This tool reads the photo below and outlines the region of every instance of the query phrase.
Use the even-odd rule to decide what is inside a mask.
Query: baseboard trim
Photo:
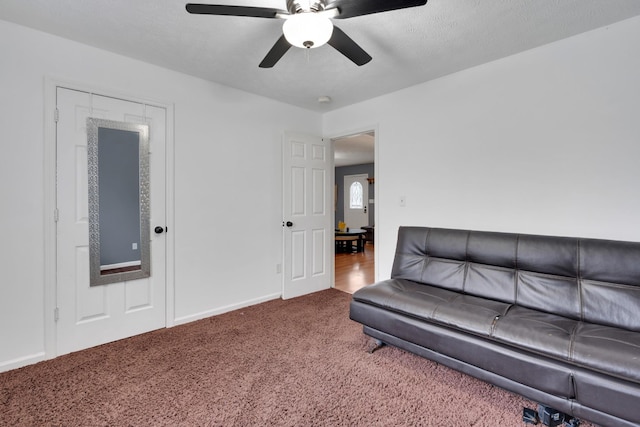
[[[30,365],[43,361],[48,359],[45,352],[39,352],[34,354],[25,356],[4,362],[0,362],[0,372],[4,372]]]
[[[267,295],[254,299],[245,301],[235,304],[225,306],[211,310],[201,312],[186,316],[178,317],[174,319],[174,326],[188,323],[206,318],[236,310],[261,303],[281,298],[281,293],[275,294]]]

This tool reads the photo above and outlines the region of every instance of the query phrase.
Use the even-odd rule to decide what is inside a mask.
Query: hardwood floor
[[[367,242],[364,252],[356,253],[339,253],[335,255],[335,288],[344,292],[351,293],[367,285],[374,283],[374,245]]]

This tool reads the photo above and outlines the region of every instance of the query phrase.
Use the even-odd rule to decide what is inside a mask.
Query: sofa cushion
[[[448,290],[436,287],[428,286],[404,279],[388,279],[360,289],[353,296],[354,300],[362,302],[421,319],[432,319],[437,307],[443,303],[456,298],[458,294]]]
[[[498,341],[534,352],[570,362],[624,379],[640,382],[640,333],[623,329],[577,321],[563,317],[518,306],[513,306],[508,313],[497,320],[492,336]]]
[[[640,244],[632,242],[590,239],[580,239],[580,274],[583,279],[593,281],[615,283],[636,286],[640,286],[640,263],[637,262],[640,257]]]
[[[406,227],[407,232],[399,235],[391,277],[407,279],[459,291],[463,290],[465,274],[465,261],[468,232],[455,230],[428,229],[417,227]]]
[[[574,277],[567,277],[533,272],[522,270],[518,270],[518,280],[517,297],[516,302],[518,305],[574,319],[575,320],[581,320],[581,305],[579,281]]]
[[[580,365],[625,379],[640,383],[640,333],[612,327],[581,322],[575,332],[573,340],[572,360]]]
[[[579,274],[578,247],[578,241],[574,238],[531,235],[520,234],[518,240],[517,267],[521,270],[557,276],[572,277],[576,278]]]
[[[509,310],[510,305],[502,302],[477,297],[469,295],[460,294],[454,299],[443,303],[439,305],[433,316],[434,321],[469,332],[479,335],[490,336],[496,321]]]
[[[464,288],[464,292],[480,297],[484,297],[509,303],[514,303],[516,300],[516,290],[515,269],[476,263],[468,263],[467,273]]]
[[[639,243],[589,239],[581,239],[580,244],[580,270],[582,282],[583,320],[594,323],[620,327],[640,332],[640,317],[637,312],[640,304],[640,249]]]
[[[497,320],[492,336],[502,342],[537,353],[553,357],[565,361],[569,359],[573,334],[580,322],[553,314],[538,311],[519,306],[513,306],[509,312]]]
[[[627,285],[587,280],[582,279],[581,291],[583,304],[583,315],[585,321],[611,326],[619,326],[623,328],[635,331],[640,332],[640,317],[639,313],[640,301],[640,286]]]
[[[361,289],[352,296],[354,300],[370,304],[412,317],[453,327],[472,333],[485,336],[489,336],[495,323],[496,318],[502,316],[509,310],[510,304],[458,293],[437,287],[426,285],[403,279],[389,279]]]

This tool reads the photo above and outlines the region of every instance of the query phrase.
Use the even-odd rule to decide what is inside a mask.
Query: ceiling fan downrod
[[[325,9],[324,1],[320,0],[287,0],[287,9],[291,14],[295,14],[305,12],[319,12]]]

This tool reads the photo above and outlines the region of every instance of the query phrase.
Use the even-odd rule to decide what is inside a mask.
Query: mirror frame
[[[96,118],[87,118],[88,186],[89,226],[89,252],[90,274],[90,286],[96,286],[149,277],[151,273],[150,252],[150,196],[149,173],[149,126],[145,124],[122,122]],[[139,161],[140,242],[140,269],[101,275],[100,248],[99,185],[99,160],[98,155],[99,137],[99,128],[104,128],[138,133]]]

